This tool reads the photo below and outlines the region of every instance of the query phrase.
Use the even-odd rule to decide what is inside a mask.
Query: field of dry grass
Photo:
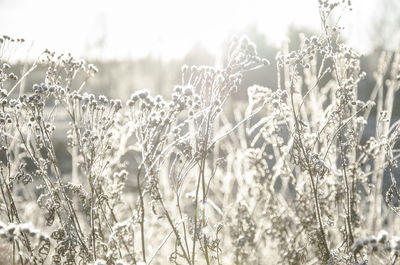
[[[300,47],[291,51],[286,44],[271,63],[257,54],[256,45],[246,36],[234,37],[222,67],[182,65],[178,84],[162,95],[157,95],[146,89],[135,90],[129,98],[119,98],[117,93],[108,97],[91,93],[88,81],[96,78],[97,67],[71,56],[45,51],[21,77],[14,74],[8,60],[14,46],[24,41],[3,35],[0,39],[0,264],[191,264],[399,264],[400,239],[398,231],[400,206],[399,197],[400,122],[392,115],[400,86],[400,52],[383,52],[377,63],[377,71],[373,73],[362,72],[360,66],[361,55],[339,39],[341,30],[335,19],[351,6],[349,2],[320,0],[319,7],[322,31],[314,36],[302,36]],[[238,91],[246,74],[255,70],[272,71],[271,65],[276,65],[276,83],[272,88],[254,84],[247,88],[248,102],[239,104],[231,99]],[[371,75],[375,83],[368,100],[361,100],[358,84]],[[28,89],[22,85],[38,67],[47,69],[42,80]]]

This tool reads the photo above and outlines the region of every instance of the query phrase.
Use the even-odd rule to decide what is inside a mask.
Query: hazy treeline
[[[90,79],[86,85],[88,92],[105,95],[111,97],[127,98],[135,91],[139,89],[146,88],[153,92],[167,96],[175,84],[179,83],[181,67],[183,65],[213,65],[218,64],[216,56],[203,45],[198,43],[182,58],[165,61],[159,58],[150,55],[146,57],[138,59],[114,60],[91,60],[88,62],[95,65],[99,70],[100,74],[94,78]],[[269,42],[267,36],[262,33],[258,30],[257,26],[253,25],[248,27],[246,30],[240,33],[249,36],[253,40],[257,47],[259,56],[266,58],[272,63],[269,67],[260,69],[244,74],[244,79],[237,92],[233,97],[234,100],[247,101],[247,87],[254,84],[265,86],[275,89],[277,84],[275,59],[282,47],[277,47]],[[366,72],[366,78],[360,81],[358,93],[362,100],[368,100],[373,89],[376,83],[372,74],[377,70],[377,62],[384,51],[378,47],[372,52],[361,57],[361,71]],[[301,40],[302,36],[310,36],[315,33],[307,29],[290,27],[288,30],[288,35],[290,42],[282,45],[284,49],[291,51],[297,49],[301,46]],[[27,87],[32,87],[33,84],[40,83],[45,75],[46,68],[44,67],[31,74],[24,84]],[[25,62],[20,62],[13,65],[14,72],[21,76],[25,69],[29,69],[29,63]],[[396,117],[400,116],[400,108],[398,100],[395,100],[393,114]],[[226,51],[229,40],[228,39],[222,49]],[[372,116],[376,115],[375,110],[372,110]],[[384,96],[386,92],[386,85],[384,85]],[[78,78],[77,84],[83,80]],[[325,79],[329,80],[329,76]]]

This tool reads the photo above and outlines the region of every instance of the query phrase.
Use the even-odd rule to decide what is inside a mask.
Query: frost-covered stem
[[[139,201],[140,207],[139,211],[140,215],[140,219],[139,221],[141,234],[141,238],[142,256],[145,263],[146,261],[145,245],[144,226],[144,217],[145,213],[144,206],[144,201],[141,187],[140,180],[140,176],[142,168],[142,166],[140,165],[137,173],[136,178],[139,196]]]
[[[44,129],[44,124],[40,123],[38,123],[40,128],[40,131],[42,135],[43,139],[47,139],[49,144],[46,148],[49,152],[49,159],[52,165],[56,175],[57,181],[61,188],[61,193],[67,205],[67,208],[72,218],[73,222],[74,228],[81,243],[83,247],[87,252],[89,250],[88,249],[83,239],[84,235],[81,228],[76,211],[73,207],[71,200],[67,197],[63,182],[61,176],[61,174],[58,167],[55,153],[54,146],[51,138],[47,131],[47,130]]]
[[[205,174],[205,166],[206,160],[205,162],[206,156],[206,154],[203,160],[201,174],[202,183],[203,197],[203,203],[206,203],[206,193]],[[207,241],[207,237],[208,236],[204,235],[204,242],[205,256],[207,264],[208,265],[210,264],[209,260],[208,251]],[[202,221],[203,225],[206,225],[205,220],[205,207],[203,207],[202,211]]]
[[[307,166],[307,170],[310,177],[312,190],[313,193],[314,203],[319,228],[323,243],[323,247],[325,251],[324,258],[328,259],[330,252],[327,244],[326,235],[323,227],[318,196],[318,189],[315,183],[314,177],[308,155],[304,147],[301,137],[300,128],[298,118],[295,109],[294,101],[293,96],[294,98],[293,76],[290,86],[290,92],[292,111],[294,116],[296,135],[297,133],[297,139],[295,139],[295,144],[299,146],[303,154]]]
[[[348,249],[353,244],[354,240],[352,229],[352,213],[351,208],[352,210],[351,203],[351,193],[349,187],[349,183],[347,173],[346,165],[344,147],[343,149],[342,135],[342,131],[341,131],[338,138],[339,142],[340,155],[341,157],[342,172],[345,184],[346,196],[346,203],[347,207],[346,220],[348,228],[348,238],[347,236]],[[341,114],[340,121],[340,126],[342,126],[342,124],[343,118]]]
[[[182,223],[184,234],[183,238],[184,236],[185,245],[188,256],[190,255],[190,252],[187,237],[187,232],[185,222],[183,221]],[[178,193],[176,194],[177,200],[177,206],[181,220],[183,220],[183,217],[180,202],[179,195]],[[189,260],[190,262],[190,257]]]
[[[194,211],[195,209],[194,218],[194,229],[193,236],[192,255],[192,261],[194,265],[195,263],[195,257],[196,239],[198,231],[197,222],[197,215],[198,199],[200,184],[201,176],[201,172],[199,172],[199,175],[197,181],[195,196],[195,202]]]
[[[157,190],[159,201],[163,209],[169,223],[172,228],[175,235],[178,243],[182,251],[183,255],[185,259],[188,263],[190,265],[192,265],[192,263],[190,260],[190,254],[186,252],[179,234],[171,218],[169,213],[161,196],[159,189],[157,189]],[[194,262],[193,263],[194,265]]]
[[[205,137],[202,148],[203,154],[200,162],[199,173],[198,179],[196,187],[195,205],[194,224],[194,237],[192,253],[192,257],[193,265],[195,262],[195,251],[196,239],[198,232],[197,220],[198,204],[199,191],[200,187],[200,182],[202,186],[203,198],[203,203],[207,202],[206,201],[206,195],[205,172],[205,167],[207,155],[207,151],[208,141],[210,126],[211,114],[211,110],[208,112],[206,128],[204,137]],[[207,239],[204,235],[204,252],[207,264],[208,265],[210,264],[208,254]],[[202,224],[205,225],[205,209],[203,209],[202,216]]]
[[[91,184],[91,205],[90,214],[91,228],[92,238],[93,256],[94,260],[98,259],[97,258],[96,251],[96,242],[95,231],[94,214],[94,184],[95,183]]]

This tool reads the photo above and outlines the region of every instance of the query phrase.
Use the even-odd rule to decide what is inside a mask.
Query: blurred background
[[[99,67],[99,72],[87,85],[87,92],[115,97],[125,98],[138,89],[147,88],[155,93],[168,95],[174,84],[179,83],[181,65],[216,65],[221,64],[224,52],[232,36],[246,34],[257,46],[259,55],[273,61],[283,42],[288,44],[290,50],[299,48],[299,32],[309,36],[320,32],[318,1],[280,0],[248,0],[244,1],[228,0],[167,0],[126,1],[120,0],[109,1],[97,0],[84,1],[74,0],[63,1],[59,0],[0,0],[0,34],[5,34],[15,38],[25,38],[25,43],[12,54],[17,73],[21,73],[24,65],[34,60],[46,49],[60,53],[70,53],[75,57],[83,58]],[[362,99],[366,99],[374,84],[372,73],[376,70],[377,61],[382,50],[395,50],[400,42],[400,0],[352,0],[352,11],[344,10],[339,19],[343,30],[343,40],[363,54],[362,61],[362,71],[368,72],[367,79],[362,81],[360,91]],[[276,70],[273,62],[270,66],[260,69],[245,77],[243,87],[236,96],[236,99],[246,101],[246,88],[253,83],[276,88]],[[27,81],[27,87],[43,80],[45,69],[34,73]],[[400,111],[397,107],[394,115],[399,115]]]

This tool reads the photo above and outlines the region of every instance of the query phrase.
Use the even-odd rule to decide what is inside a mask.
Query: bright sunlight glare
[[[122,1],[90,0],[86,1],[72,0],[67,1],[41,0],[32,1],[22,0],[4,1],[0,0],[0,32],[23,38],[33,44],[30,54],[36,55],[47,48],[59,52],[70,52],[76,56],[107,59],[118,58],[135,58],[153,55],[165,59],[181,57],[196,43],[200,43],[211,51],[219,50],[223,42],[232,35],[250,24],[257,25],[258,29],[267,36],[269,42],[278,45],[286,38],[287,27],[293,24],[316,30],[319,24],[319,19],[316,1],[282,0],[278,1],[268,0],[248,0],[244,1],[228,0],[204,0],[200,1],[188,0],[172,0]],[[353,4],[355,13],[350,16],[357,19],[357,24],[352,21],[345,21],[350,26],[345,32],[349,40],[360,50],[366,50],[365,41],[366,30],[356,26],[367,19],[372,9],[372,0],[365,1],[355,0]]]

